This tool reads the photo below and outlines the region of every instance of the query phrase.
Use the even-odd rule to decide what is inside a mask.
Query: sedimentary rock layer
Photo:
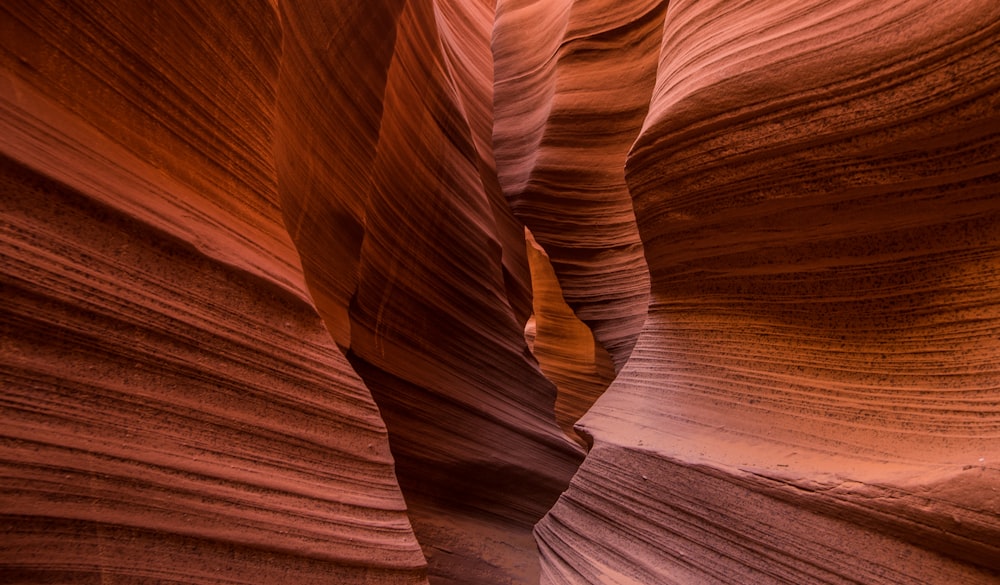
[[[1000,52],[1000,7],[983,2],[775,2],[770,4],[672,1],[666,15],[656,86],[642,131],[628,158],[627,178],[651,276],[651,312],[627,366],[578,427],[597,443],[569,490],[537,530],[543,551],[543,582],[994,583],[1000,570],[1000,467],[1000,302]]]
[[[205,1],[80,3],[41,0],[0,5],[0,582],[321,583],[997,583],[1000,567],[1000,5],[985,1],[863,0],[551,0]],[[566,435],[617,371],[619,375],[575,427],[591,452],[561,497],[584,453]],[[522,219],[538,238],[526,249]]]
[[[347,309],[357,285],[357,273],[365,222],[365,208],[372,185],[372,167],[376,156],[388,68],[394,52],[397,22],[406,0],[388,0],[365,5],[314,1],[284,2],[279,5],[283,35],[276,112],[274,148],[283,216],[289,232],[300,254],[316,303],[336,343],[345,349],[350,343],[350,326]]]
[[[397,474],[434,582],[531,582],[539,569],[530,530],[564,488],[582,456],[554,424],[555,387],[541,373],[526,347],[523,330],[532,306],[523,232],[500,193],[492,153],[492,70],[489,43],[493,12],[492,3],[411,1],[402,5],[378,5],[375,25],[364,10],[316,3],[308,11],[288,6],[285,19],[291,30],[302,31],[282,67],[279,109],[283,118],[279,178],[292,175],[290,183],[280,183],[289,228],[303,255],[310,286],[328,323],[375,397],[389,429]],[[327,87],[349,88],[360,81],[371,85],[362,95],[333,91],[334,108],[342,117],[366,120],[364,125],[342,127],[333,116]],[[312,132],[312,119],[327,118],[318,135]],[[337,162],[322,167],[308,161],[316,158]],[[327,259],[333,251],[347,256],[331,264]],[[358,35],[376,44],[373,55]],[[367,29],[373,26],[391,29],[381,34]],[[314,70],[324,79],[314,83]]]
[[[491,2],[387,1],[361,7],[304,1],[267,6],[177,4],[153,9],[128,3],[89,10],[45,2],[8,8],[4,18],[5,176],[16,195],[5,201],[5,278],[13,301],[5,311],[5,356],[11,367],[11,405],[5,416],[9,478],[21,515],[10,524],[21,536],[6,549],[5,563],[22,568],[26,579],[65,564],[70,572],[206,581],[229,551],[243,559],[217,578],[270,580],[268,570],[284,571],[308,581],[323,571],[339,580],[419,581],[425,564],[403,511],[380,414],[339,345],[375,391],[392,432],[397,469],[436,581],[523,582],[538,572],[530,530],[563,489],[582,456],[554,424],[555,390],[526,348],[523,331],[532,306],[523,231],[502,196],[492,155]],[[23,554],[49,528],[63,526],[76,536],[52,548],[49,564]],[[188,547],[183,568],[167,569],[176,548]],[[37,467],[79,456],[80,464],[56,464],[43,479]],[[114,507],[115,493],[134,496],[136,505]],[[117,545],[108,558],[78,551]],[[130,548],[161,552],[158,562],[129,552]],[[28,406],[44,395],[48,411]]]
[[[983,510],[971,511],[941,498],[945,491],[929,485],[926,490],[900,489],[825,478],[818,472],[797,481],[776,478],[747,467],[722,468],[714,461],[675,458],[637,443],[625,448],[599,439],[566,494],[537,530],[542,554],[542,583],[610,583],[624,585],[655,583],[950,583],[995,584],[997,573],[981,566],[996,558],[996,518]],[[995,474],[977,467],[961,479],[967,494],[996,510],[996,496],[983,495],[995,486]],[[739,449],[746,447],[711,443],[704,446],[706,455],[723,447]],[[935,515],[919,513],[923,507],[934,507]]]
[[[494,132],[500,180],[516,214],[524,221],[547,253],[560,281],[564,298],[611,356],[617,372],[627,359],[646,314],[648,277],[624,174],[625,157],[642,123],[654,82],[666,1],[658,0],[623,3],[598,0],[572,1],[500,0],[494,42],[496,81],[496,120]]]
[[[546,254],[527,232],[528,257],[532,275],[534,307],[531,329],[527,334],[532,342],[531,348],[543,372],[557,387],[555,414],[558,424],[569,437],[585,447],[585,440],[572,428],[614,379],[614,367],[610,356],[601,345],[595,342],[592,332],[575,314],[565,301],[557,278]]]
[[[206,583],[426,582],[425,562],[414,537],[395,478],[384,425],[367,389],[334,345],[310,299],[295,250],[281,220],[272,154],[275,89],[281,40],[278,15],[268,4],[236,2],[104,3],[85,7],[40,1],[0,7],[0,161],[3,190],[0,230],[2,405],[0,409],[0,570],[3,582],[122,582]]]

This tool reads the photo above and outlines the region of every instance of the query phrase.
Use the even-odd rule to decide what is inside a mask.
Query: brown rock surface
[[[496,80],[496,122],[494,132],[500,181],[517,216],[524,221],[548,255],[562,286],[563,297],[611,356],[617,372],[627,360],[646,315],[649,282],[624,174],[625,158],[642,125],[654,80],[666,1],[652,0],[623,3],[604,0],[499,0],[494,41]]]
[[[414,1],[385,12],[386,28],[394,28],[395,39],[368,31],[375,46],[392,49],[387,55],[358,41],[352,30],[371,26],[368,12],[315,2],[311,11],[285,10],[290,29],[307,31],[284,63],[279,108],[284,118],[280,177],[291,176],[281,187],[290,230],[301,251],[319,308],[375,397],[390,433],[397,474],[435,582],[536,582],[538,569],[531,529],[563,490],[583,455],[558,429],[552,410],[556,392],[527,351],[523,330],[532,306],[523,232],[501,195],[492,154],[492,65],[489,48],[493,12],[491,3]],[[335,111],[367,122],[345,128],[332,116],[328,87],[351,88],[359,76],[372,84],[363,94],[334,91]],[[325,120],[318,135],[311,128],[317,117]],[[316,48],[330,43],[334,56]],[[315,166],[313,157],[333,163]]]
[[[5,202],[5,273],[12,300],[3,326],[12,406],[6,413],[11,502],[9,530],[25,535],[10,541],[3,562],[23,581],[68,570],[71,578],[100,574],[193,581],[279,581],[274,570],[304,579],[419,581],[424,564],[395,482],[382,419],[392,428],[396,471],[435,581],[522,582],[538,579],[532,528],[565,486],[583,454],[558,430],[553,413],[555,391],[527,350],[522,330],[532,306],[524,236],[501,193],[492,157],[492,3],[384,2],[363,8],[319,2],[290,2],[274,7],[176,5],[150,10],[135,2],[89,11],[56,3],[10,7],[4,17],[6,176],[16,196]],[[24,552],[52,528],[74,534],[40,558]],[[25,442],[53,432],[44,449]],[[42,398],[53,406],[39,412],[27,405]],[[136,499],[134,506],[114,506],[114,496]],[[76,451],[84,458],[75,466],[61,461]],[[105,556],[79,553],[111,544]],[[367,392],[370,387],[381,403],[381,418]],[[333,342],[350,356],[366,387]]]
[[[534,310],[527,334],[532,350],[543,372],[557,387],[555,414],[557,422],[567,435],[582,446],[586,446],[585,439],[577,434],[573,427],[614,379],[614,367],[610,356],[602,346],[595,342],[592,332],[576,315],[565,301],[557,278],[546,254],[528,231],[527,236],[528,261],[531,268],[534,299]]]
[[[273,7],[242,2],[124,2],[83,7],[40,1],[0,7],[0,160],[3,167],[0,348],[3,395],[0,420],[0,581],[7,583],[67,582],[276,583],[426,583],[425,562],[411,529],[395,478],[384,425],[370,394],[331,339],[310,300],[297,255],[281,219],[271,152],[281,30]]]
[[[480,0],[73,2],[41,0],[0,5],[0,582],[317,583],[1000,583],[1000,32],[1000,6],[986,1],[862,0],[727,2],[720,0]]]
[[[568,491],[537,530],[543,553],[543,582],[902,583],[996,583],[1000,556],[1000,306],[997,294],[1000,277],[1000,52],[1000,8],[992,3],[840,2],[748,4],[675,0],[668,9],[655,91],[643,129],[629,157],[627,176],[652,281],[651,312],[628,365],[581,423],[597,444]]]

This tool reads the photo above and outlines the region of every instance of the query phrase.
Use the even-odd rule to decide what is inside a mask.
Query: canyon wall
[[[615,375],[612,357],[594,337],[592,330],[582,322],[566,302],[558,278],[546,253],[528,231],[527,236],[528,261],[531,268],[534,312],[526,330],[532,352],[536,357],[543,372],[557,387],[555,414],[557,422],[566,434],[582,446],[586,446],[586,440],[575,432],[574,425],[587,411],[613,380]]]
[[[1000,6],[982,2],[797,2],[747,3],[671,0],[666,12],[655,82],[640,133],[628,154],[625,174],[652,283],[649,313],[628,364],[577,427],[595,443],[571,487],[537,529],[543,560],[543,583],[996,583],[1000,566],[1000,306],[997,287],[1000,274]]]
[[[0,5],[0,381],[0,581],[210,583],[996,583],[1000,578],[1000,51],[1000,6],[981,0],[808,1],[634,0],[386,0],[364,3],[314,0],[79,3],[39,0]]]
[[[323,2],[171,4],[151,7],[135,1],[88,8],[54,1],[3,7],[3,195],[4,541],[0,556],[5,581],[127,579],[185,582],[424,582],[429,571],[436,582],[537,582],[538,562],[531,530],[565,487],[583,454],[555,424],[555,386],[542,375],[523,337],[532,302],[523,228],[504,201],[492,156],[492,3],[390,2],[361,6]]]
[[[656,72],[657,55],[666,1],[646,1],[612,4],[595,0],[574,1],[498,0],[493,46],[496,78],[494,135],[499,179],[515,213],[530,228],[535,239],[544,248],[559,279],[564,299],[611,357],[618,372],[628,358],[646,316],[649,280],[624,173],[625,159],[643,121]]]
[[[0,142],[4,190],[2,201],[2,359],[0,569],[4,583],[75,582],[247,583],[426,582],[426,566],[405,511],[383,422],[366,386],[334,343],[311,300],[295,248],[282,219],[273,158],[275,103],[282,33],[279,15],[269,4],[230,2],[120,3],[82,7],[53,1],[3,6]]]
[[[531,529],[564,489],[583,454],[555,424],[555,389],[528,352],[523,332],[532,306],[523,228],[512,215],[498,183],[492,147],[492,63],[489,46],[493,20],[492,2],[412,2],[386,4],[383,13],[373,14],[369,7],[321,2],[283,4],[283,20],[288,31],[279,91],[278,179],[286,221],[304,259],[307,279],[333,335],[373,394],[388,429],[398,477],[414,528],[437,583],[535,582],[538,569]]]

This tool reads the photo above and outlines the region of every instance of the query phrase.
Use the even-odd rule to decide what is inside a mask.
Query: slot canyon
[[[565,585],[860,584],[997,585],[1000,581],[1000,2],[991,0],[463,0],[7,0],[0,13],[0,583]]]

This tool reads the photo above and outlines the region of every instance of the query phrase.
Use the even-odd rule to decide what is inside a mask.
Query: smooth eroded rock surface
[[[610,355],[594,338],[592,331],[582,322],[565,302],[560,285],[547,255],[528,231],[527,244],[529,264],[531,268],[534,299],[534,311],[526,333],[531,343],[531,349],[544,373],[558,387],[554,414],[560,427],[571,439],[586,447],[585,439],[577,434],[573,427],[614,379],[614,366]]]
[[[314,61],[326,80],[316,85],[311,67],[298,68],[299,56],[289,56],[282,78],[281,101],[290,111],[284,123],[295,129],[279,139],[289,166],[278,170],[298,181],[313,149],[335,165],[308,169],[316,178],[282,191],[292,235],[303,254],[312,291],[327,322],[340,323],[346,317],[348,330],[336,338],[374,395],[390,433],[397,474],[434,583],[519,583],[537,581],[538,564],[530,530],[562,492],[583,455],[555,425],[556,387],[543,376],[528,349],[522,332],[531,309],[530,281],[523,231],[502,197],[492,153],[492,60],[489,46],[494,11],[491,3],[412,1],[395,10],[393,6],[376,6],[385,13],[384,33],[366,32],[374,46],[392,48],[386,55],[357,40],[354,29],[377,25],[361,11],[316,3],[312,12],[287,15],[315,27],[326,22],[295,47],[305,65]],[[327,87],[353,87],[358,74],[373,85],[365,95],[335,95],[339,116],[369,120],[364,126],[343,125],[331,115]],[[311,131],[311,119],[326,118],[320,136]],[[345,53],[331,61],[325,44]],[[327,262],[334,250],[349,256]],[[339,65],[347,58],[359,72]],[[340,229],[346,214],[352,231]]]
[[[996,300],[1000,261],[1000,100],[999,10],[989,3],[892,2],[875,5],[852,1],[760,5],[676,1],[668,8],[655,90],[641,134],[630,153],[626,173],[652,281],[651,311],[628,364],[580,425],[597,443],[566,495],[537,529],[543,552],[543,582],[908,583],[996,583],[1000,540],[1000,405],[1000,309]]]
[[[494,142],[496,146],[499,179],[515,213],[528,226],[549,257],[561,284],[563,297],[612,358],[617,372],[628,358],[646,314],[649,282],[624,173],[625,159],[643,121],[656,73],[656,49],[659,45],[666,2],[656,0],[643,2],[499,0],[493,46],[496,78]]]
[[[272,154],[275,89],[282,38],[278,15],[269,5],[238,2],[153,4],[124,2],[85,8],[35,1],[1,8],[0,107],[2,314],[0,335],[3,406],[0,410],[0,579],[7,583],[68,582],[276,583],[426,583],[426,568],[393,473],[386,430],[368,390],[334,344],[310,299],[296,252],[281,220]]]
[[[689,584],[1000,583],[1000,5],[986,1],[475,0],[75,2],[39,0],[0,7],[0,583]]]

